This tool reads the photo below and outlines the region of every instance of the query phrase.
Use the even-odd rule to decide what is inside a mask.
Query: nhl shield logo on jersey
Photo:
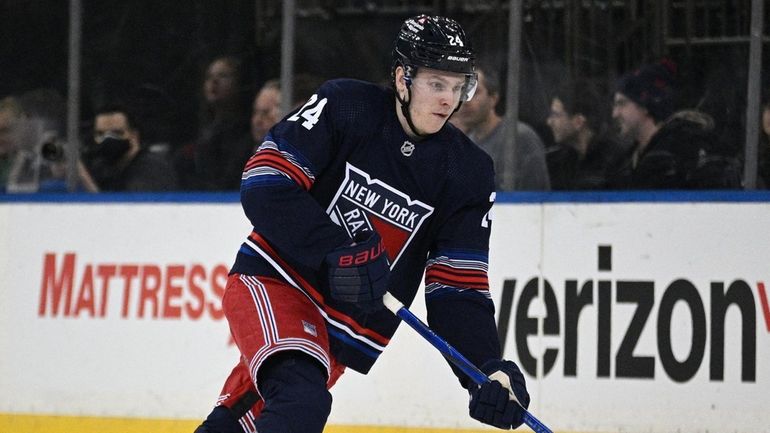
[[[407,157],[411,156],[414,151],[415,147],[415,145],[409,141],[407,139],[403,144],[400,150],[403,155]]]
[[[392,267],[396,262],[427,218],[433,213],[434,208],[418,200],[413,200],[404,193],[377,179],[373,179],[365,172],[347,162],[345,177],[327,211],[333,221],[344,228],[351,237],[361,230],[376,230],[382,238]]]

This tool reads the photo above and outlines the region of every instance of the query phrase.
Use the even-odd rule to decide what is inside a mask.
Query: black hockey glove
[[[384,243],[376,231],[366,231],[355,234],[353,245],[338,248],[327,254],[325,261],[328,277],[328,282],[332,298],[344,302],[353,303],[366,312],[373,312],[383,308],[382,296],[387,292],[390,268]]]
[[[483,423],[503,429],[513,429],[521,425],[523,421],[523,410],[529,406],[530,398],[526,388],[525,380],[518,366],[512,361],[492,359],[484,364],[481,369],[492,380],[480,386],[473,384],[470,389],[470,398],[469,409],[471,417]]]

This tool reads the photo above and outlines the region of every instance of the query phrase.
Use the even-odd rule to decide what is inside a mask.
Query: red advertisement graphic
[[[113,313],[109,307],[117,296],[120,300],[119,318],[162,319],[185,319],[196,320],[207,317],[217,320],[222,320],[221,299],[226,283],[228,267],[222,264],[211,265],[199,263],[182,264],[136,263],[98,263],[80,262],[75,251],[62,254],[47,251],[44,255],[38,310],[39,317],[103,318]]]

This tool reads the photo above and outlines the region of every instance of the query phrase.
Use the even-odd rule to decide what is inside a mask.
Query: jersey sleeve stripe
[[[488,291],[489,287],[488,276],[488,265],[486,261],[486,255],[452,251],[434,254],[426,263],[426,269],[425,278],[426,286],[434,285],[444,287],[449,287],[464,288],[484,291]]]
[[[449,286],[461,287],[485,290],[489,288],[488,278],[486,273],[461,274],[434,269],[430,269],[426,274],[426,284],[434,283],[438,283]]]
[[[277,151],[270,149],[261,149],[255,153],[247,163],[244,172],[244,177],[258,176],[265,173],[265,169],[260,172],[260,169],[270,168],[277,172],[285,175],[290,178],[304,189],[309,190],[312,185],[313,181],[301,168],[285,158],[285,155]]]
[[[281,174],[291,179],[305,190],[309,190],[315,181],[315,177],[312,170],[307,163],[302,163],[306,160],[289,146],[284,144],[280,146],[274,142],[270,140],[268,135],[268,139],[260,145],[255,154],[246,163],[243,176],[244,179],[251,178],[255,176],[276,176],[276,174]],[[273,170],[272,172],[264,170],[267,168]]]
[[[445,265],[436,264],[428,267],[427,272],[438,276],[439,275],[449,278],[455,277],[456,278],[471,277],[486,278],[487,275],[486,270],[470,268],[457,268]]]
[[[284,159],[276,152],[262,151],[249,161],[249,165],[246,169],[249,171],[255,168],[264,167],[269,167],[275,169],[276,171],[284,173],[306,190],[310,189],[311,183],[308,177],[300,170]]]
[[[263,167],[246,172],[242,173],[242,188],[248,188],[256,186],[265,186],[285,184],[296,185],[296,182],[284,173],[280,171],[267,167]]]

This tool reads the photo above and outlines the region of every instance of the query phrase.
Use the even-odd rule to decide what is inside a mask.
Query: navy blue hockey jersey
[[[241,203],[254,229],[241,248],[231,271],[246,274],[284,278],[311,298],[326,319],[332,352],[340,362],[362,373],[367,373],[397,328],[399,320],[386,309],[369,315],[352,306],[332,299],[324,282],[322,263],[327,252],[350,243],[354,233],[366,229],[376,230],[384,241],[391,264],[390,292],[407,306],[411,304],[425,275],[428,321],[431,327],[477,364],[501,356],[487,277],[490,210],[494,196],[494,176],[491,158],[449,123],[437,133],[418,141],[407,136],[397,119],[394,91],[356,80],[336,80],[325,83],[305,105],[276,124],[247,164],[242,176]]]

